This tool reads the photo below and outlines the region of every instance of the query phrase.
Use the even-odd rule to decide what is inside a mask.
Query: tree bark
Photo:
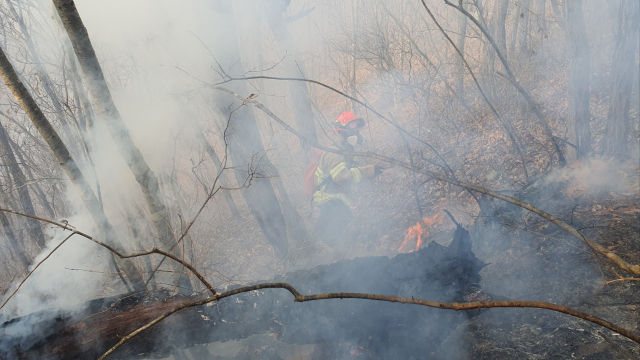
[[[106,242],[118,249],[123,249],[122,245],[117,238],[114,230],[108,221],[102,207],[66,146],[20,80],[17,74],[5,54],[2,48],[0,48],[0,76],[11,91],[20,105],[49,146],[65,172],[76,187],[80,192],[84,202],[97,226],[106,237]],[[118,264],[126,274],[136,291],[144,291],[146,288],[138,271],[132,262],[128,259],[122,259],[116,258]]]
[[[92,45],[87,31],[76,8],[73,0],[53,0],[57,12],[68,35],[80,65],[87,79],[88,89],[98,108],[103,114],[108,128],[114,140],[118,145],[118,149],[132,172],[141,189],[150,211],[153,224],[162,247],[179,257],[178,249],[172,239],[168,212],[161,195],[157,178],[144,159],[140,150],[136,147],[122,118],[113,100],[100,65]],[[192,286],[188,278],[181,275],[181,266],[175,262],[170,261],[176,273],[174,280],[179,287],[189,293]]]
[[[590,53],[583,13],[583,0],[572,0],[570,1],[564,1],[570,62],[569,67],[569,99],[568,114],[569,124],[574,125],[574,142],[578,148],[577,157],[580,158],[590,153],[592,149],[591,145],[590,112],[589,108],[590,92],[589,88],[590,82]]]
[[[614,31],[615,43],[612,61],[611,88],[611,100],[606,125],[605,136],[603,140],[603,153],[609,156],[624,155],[627,151],[627,145],[630,126],[630,105],[632,90],[632,79],[638,78],[638,67],[634,64],[638,47],[640,4],[637,0],[622,0],[619,8],[618,19]]]
[[[15,186],[17,190],[22,211],[30,215],[36,215],[28,188],[26,178],[19,165],[9,141],[8,135],[4,127],[0,122],[0,146],[5,157],[5,163],[8,167],[12,175]],[[28,226],[28,232],[29,236],[33,237],[34,241],[41,250],[45,247],[45,237],[39,222],[34,219],[25,219]]]

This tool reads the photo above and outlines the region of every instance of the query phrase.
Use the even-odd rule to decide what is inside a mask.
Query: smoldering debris
[[[277,341],[286,344],[324,344],[325,351],[339,352],[349,348],[348,343],[361,348],[361,352],[379,358],[402,355],[404,359],[423,358],[420,354],[433,353],[447,335],[468,318],[468,314],[427,308],[416,309],[409,305],[363,300],[328,300],[294,304],[291,294],[281,289],[264,289],[223,299],[208,306],[190,308],[179,312],[133,339],[114,353],[112,357],[126,359],[166,356],[176,349],[219,341],[239,340],[254,334],[273,333]],[[418,251],[393,257],[367,257],[341,261],[276,277],[272,281],[290,283],[303,294],[344,291],[394,295],[421,298],[444,302],[465,301],[466,297],[479,290],[480,272],[484,265],[471,251],[471,240],[467,231],[459,227],[450,246],[444,247],[434,242]],[[13,320],[2,325],[0,347],[3,359],[26,359],[35,358],[59,360],[98,357],[114,344],[122,335],[130,332],[170,309],[203,297],[184,298],[165,291],[92,300],[84,304],[81,311],[66,311],[46,310]],[[32,334],[28,337],[13,333],[12,328],[29,324]]]

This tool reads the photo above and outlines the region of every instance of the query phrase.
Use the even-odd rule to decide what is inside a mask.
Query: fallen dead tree
[[[260,290],[240,293],[203,306],[186,308],[129,340],[112,354],[110,358],[134,359],[166,356],[178,348],[187,348],[200,344],[245,338],[253,334],[272,332],[279,341],[291,344],[309,344],[324,343],[338,346],[338,342],[350,342],[361,346],[371,353],[384,358],[386,354],[408,354],[405,358],[434,351],[438,345],[457,325],[466,320],[469,314],[462,312],[443,312],[436,309],[417,309],[387,302],[355,300],[331,300],[296,303],[289,292],[265,287]],[[296,272],[274,279],[277,283],[288,283],[301,296],[329,291],[372,293],[429,299],[445,302],[463,302],[478,294],[479,272],[484,265],[471,251],[471,242],[467,231],[460,228],[451,244],[446,247],[433,243],[417,252],[399,255],[391,259],[384,257],[358,258]],[[0,356],[4,359],[97,359],[126,335],[173,309],[209,299],[201,295],[192,297],[174,296],[165,292],[153,292],[93,300],[80,305],[76,311],[48,310],[13,319],[0,327]],[[341,293],[346,297],[355,297],[349,293]]]
[[[639,336],[606,320],[559,305],[535,301],[492,301],[478,286],[480,278],[478,272],[485,265],[472,253],[469,233],[458,225],[453,241],[446,247],[433,243],[417,252],[399,255],[394,258],[373,257],[348,260],[293,273],[273,279],[278,282],[250,285],[220,292],[213,291],[213,296],[178,297],[166,292],[147,293],[92,300],[80,305],[81,311],[49,310],[14,319],[0,326],[0,356],[4,359],[101,359],[108,357],[126,359],[164,357],[179,349],[212,342],[242,339],[254,334],[269,333],[285,344],[323,344],[323,357],[337,357],[326,351],[337,351],[349,343],[375,357],[399,356],[410,359],[434,352],[446,337],[460,324],[483,308],[500,307],[523,307],[547,309],[563,313],[601,325],[640,343]],[[416,310],[394,303],[423,305],[429,307]],[[471,312],[443,312],[439,309],[460,310],[475,310]],[[339,291],[331,293],[321,293],[326,290]],[[361,299],[370,301],[330,299]]]

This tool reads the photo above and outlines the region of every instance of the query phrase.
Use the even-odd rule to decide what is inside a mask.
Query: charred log
[[[408,359],[434,352],[443,339],[469,317],[466,312],[445,312],[429,308],[418,308],[402,304],[349,299],[294,303],[291,293],[278,289],[266,289],[241,294],[199,307],[188,308],[175,314],[126,343],[109,358],[126,359],[159,358],[171,354],[174,350],[212,342],[242,339],[254,334],[271,333],[281,342],[289,344],[321,344],[336,349],[346,343],[356,344],[377,358],[388,358],[387,354]],[[368,257],[342,261],[280,276],[273,281],[290,283],[303,294],[329,292],[360,292],[425,298],[442,302],[465,301],[478,294],[479,272],[484,265],[472,252],[470,234],[458,225],[453,241],[446,247],[433,242],[419,251],[394,257]],[[174,296],[164,292],[147,293],[92,300],[81,305],[82,311],[49,310],[10,320],[0,327],[0,356],[4,359],[96,359],[124,336],[174,307],[202,298]]]

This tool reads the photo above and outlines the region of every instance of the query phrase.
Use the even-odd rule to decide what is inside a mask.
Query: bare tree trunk
[[[144,248],[141,242],[138,230],[138,226],[132,214],[125,207],[124,214],[125,218],[130,231],[131,236],[136,248],[142,250]],[[143,270],[149,275],[146,276],[151,276],[153,271],[153,267],[149,256],[141,256]],[[151,290],[156,290],[158,287],[156,283],[155,279],[148,279],[147,284]]]
[[[12,247],[19,261],[22,266],[23,270],[28,271],[28,268],[31,262],[31,260],[26,251],[23,245],[16,237],[14,233],[9,220],[5,213],[0,211],[0,224],[2,225],[3,231],[5,235]]]
[[[535,0],[535,12],[537,15],[536,20],[533,26],[536,33],[538,33],[537,42],[533,48],[532,46],[532,52],[537,52],[541,55],[543,55],[544,48],[544,41],[547,35],[547,23],[546,8],[547,0]],[[544,58],[543,56],[539,57]]]
[[[495,4],[494,16],[496,17],[494,22],[496,42],[501,51],[506,54],[507,47],[506,36],[506,21],[508,12],[509,4],[509,0],[497,0]]]
[[[589,87],[590,83],[590,51],[586,33],[586,29],[583,12],[583,0],[572,0],[570,1],[564,1],[570,62],[569,69],[569,105],[568,109],[569,113],[569,124],[574,125],[574,133],[575,137],[574,142],[578,148],[577,157],[580,158],[591,152],[591,138],[589,105],[590,95]]]
[[[306,238],[306,229],[299,214],[288,200],[284,186],[277,170],[266,155],[255,115],[252,108],[235,103],[230,109],[217,104],[219,111],[229,123],[225,139],[229,148],[229,157],[234,167],[237,181],[240,185],[245,184],[248,177],[252,177],[251,183],[242,190],[242,195],[266,238],[270,242],[279,258],[284,259],[289,251],[290,242],[294,247]],[[216,6],[219,12],[214,29],[217,41],[213,46],[227,45],[213,49],[222,71],[233,66],[234,71],[244,74],[244,68],[241,62],[232,10],[234,4],[230,1],[219,1]],[[245,83],[238,82],[230,85],[231,90],[239,94],[247,94]],[[228,105],[228,100],[218,100],[218,104]]]
[[[18,194],[22,210],[24,213],[35,216],[35,212],[30,194],[28,188],[25,176],[20,167],[10,144],[6,130],[0,122],[0,146],[5,157],[5,163],[8,167],[12,175]],[[28,225],[28,232],[29,236],[33,237],[34,241],[41,250],[45,247],[45,237],[39,222],[39,221],[27,217],[26,222]]]
[[[166,250],[179,257],[178,250],[172,238],[168,213],[160,192],[157,178],[144,159],[140,151],[134,143],[125,124],[121,117],[108,88],[100,65],[85,27],[76,8],[73,0],[53,0],[57,12],[68,35],[81,67],[87,79],[88,89],[98,108],[104,115],[108,128],[114,140],[118,145],[118,149],[128,165],[140,187],[148,205],[152,220],[160,243]],[[187,276],[181,276],[182,266],[174,261],[170,261],[177,275],[174,280],[179,287],[189,293],[192,286]]]
[[[122,252],[123,248],[114,230],[108,221],[100,203],[65,145],[57,133],[20,80],[17,74],[2,49],[0,47],[0,76],[11,91],[22,108],[43,137],[60,164],[80,193],[94,221],[106,238],[106,243]],[[123,270],[136,291],[144,291],[146,288],[138,271],[131,260],[116,258],[117,263]]]
[[[487,96],[492,102],[496,102],[496,95],[495,93],[497,88],[495,84],[495,51],[489,42],[483,42],[482,49],[482,58],[483,60],[481,66],[480,75],[482,78]],[[486,27],[488,31],[495,32],[495,26],[497,25],[495,11],[493,15],[488,14],[484,15],[485,8],[479,0],[476,5],[477,9],[478,19],[484,27]],[[462,12],[458,14],[466,17]],[[487,13],[491,13],[491,11],[487,9]],[[496,2],[493,6],[497,6]]]
[[[51,84],[51,80],[44,68],[42,61],[37,53],[36,48],[29,31],[22,17],[16,11],[11,1],[7,1],[8,8],[13,16],[16,20],[26,41],[37,72],[40,77],[42,85],[54,108],[57,117],[62,125],[62,129],[69,142],[73,139],[70,129],[67,123],[64,111],[55,93]]]
[[[288,27],[288,21],[284,18],[283,14],[289,2],[277,0],[269,3],[265,5],[265,11],[267,15],[267,19],[281,54],[285,53],[291,58],[283,60],[289,77],[304,77],[304,64],[300,63],[300,58],[297,50],[292,40]],[[311,139],[317,140],[317,136],[313,112],[306,82],[288,82],[296,119],[298,129],[302,134]],[[307,156],[311,153],[308,143],[300,142]]]
[[[79,122],[74,121],[79,129],[82,146],[93,175],[95,182],[96,191],[98,199],[102,204],[102,193],[100,184],[92,154],[93,150],[93,145],[95,138],[92,129],[94,121],[93,114],[88,99],[87,95],[82,87],[79,78],[79,74],[75,65],[75,59],[72,51],[68,53],[68,59],[70,64],[71,84],[72,92],[74,96],[74,100],[77,105]]]
[[[30,186],[33,190],[34,189],[40,200],[41,205],[47,213],[50,218],[55,218],[55,212],[48,200],[41,187],[34,177],[30,167],[26,166],[24,169],[26,173],[28,181],[33,182]],[[10,143],[19,162],[26,165],[25,159],[20,148],[9,136],[8,138]]]
[[[508,49],[509,57],[514,59],[516,55],[516,50],[518,34],[518,31],[520,20],[522,13],[522,5],[520,1],[517,1],[516,4],[515,14],[513,20],[512,35],[510,41],[510,45]]]
[[[614,31],[615,45],[612,58],[611,91],[611,101],[607,119],[605,136],[603,140],[603,153],[610,156],[626,154],[630,127],[630,103],[632,91],[632,79],[638,78],[638,68],[634,65],[638,44],[640,6],[638,0],[622,0],[619,8],[618,19]]]
[[[528,56],[530,53],[530,47],[528,41],[531,37],[530,28],[530,24],[531,4],[532,0],[524,0],[521,6],[520,11],[520,24],[517,43],[518,41],[517,53],[521,56]]]
[[[458,29],[458,35],[456,41],[456,45],[462,54],[464,54],[465,45],[466,41],[466,36],[467,24],[468,22],[467,17],[462,14],[458,14],[457,25]],[[461,58],[455,56],[457,63],[457,73],[454,79],[454,87],[457,93],[463,96],[464,92],[464,77],[466,70],[463,62]]]

